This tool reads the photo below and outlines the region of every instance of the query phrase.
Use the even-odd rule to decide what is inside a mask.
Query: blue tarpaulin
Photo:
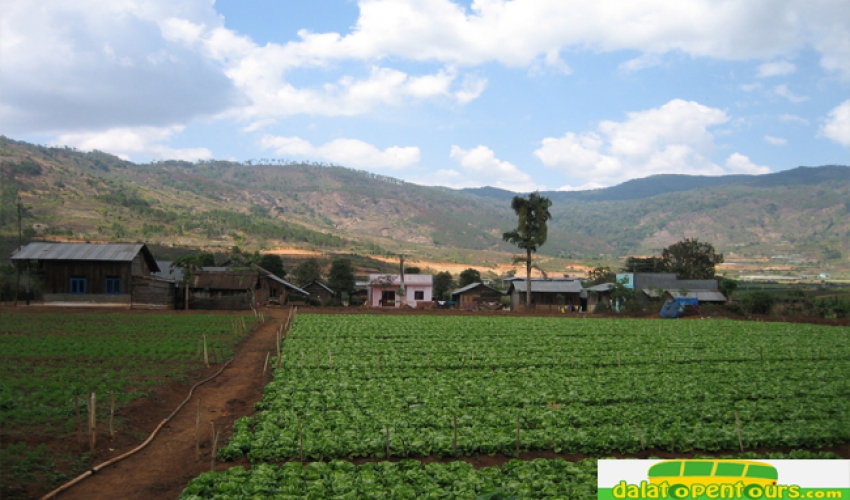
[[[669,301],[665,302],[660,313],[661,318],[675,319],[682,315],[687,305],[698,306],[698,298],[689,298],[679,297]]]

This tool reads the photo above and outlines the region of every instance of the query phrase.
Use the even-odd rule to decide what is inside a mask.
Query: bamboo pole
[[[737,410],[734,412],[736,423],[736,427],[739,444],[740,451],[743,453],[744,449],[742,441],[742,437],[740,421],[739,416]]]
[[[211,471],[215,470],[216,453],[217,449],[217,445],[219,434],[216,429],[214,421],[210,421],[212,428],[212,447],[210,465]]]
[[[203,335],[203,350],[204,362],[206,367],[209,368],[209,360],[207,344],[206,337],[207,336]]]
[[[265,385],[267,369],[268,367],[270,355],[271,353],[269,352],[268,351],[264,362],[262,374],[263,378],[263,384]]]
[[[92,392],[89,399],[89,423],[90,445],[90,450],[92,455],[96,454],[95,453],[96,447],[96,394]]]

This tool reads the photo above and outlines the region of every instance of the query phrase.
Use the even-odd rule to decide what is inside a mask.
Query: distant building
[[[582,296],[583,288],[580,279],[531,280],[531,282],[531,302],[534,307],[544,306],[551,308],[567,306],[577,309],[582,306]],[[511,307],[514,311],[526,304],[527,281],[523,280],[515,280],[510,283],[508,294],[511,298]]]
[[[493,288],[483,283],[479,282],[470,284],[464,287],[451,291],[451,300],[457,303],[458,308],[469,310],[478,310],[483,304],[489,309],[490,304],[498,305],[504,295],[501,291]]]
[[[401,276],[397,274],[370,274],[368,284],[368,304],[373,307],[400,307],[403,303],[415,308],[419,302],[432,302],[433,275],[419,274],[405,275],[403,282]]]
[[[161,270],[149,249],[143,244],[39,243],[29,244],[13,255],[10,259],[43,282],[43,299],[45,305],[72,306],[99,306],[137,308],[174,308],[176,297],[176,285],[174,281],[154,276]]]
[[[714,279],[700,280],[681,280],[677,278],[675,273],[626,273],[617,275],[617,282],[625,282],[626,287],[642,292],[645,297],[656,298],[666,292],[670,294],[675,298],[696,298],[701,302],[716,302],[721,303],[726,301],[726,297],[719,291],[718,280]]]
[[[302,288],[309,293],[310,298],[323,305],[328,303],[333,300],[336,296],[335,292],[326,285],[318,281],[314,281]]]

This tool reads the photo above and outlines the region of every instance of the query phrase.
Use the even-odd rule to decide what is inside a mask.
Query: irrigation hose
[[[147,439],[139,446],[117,457],[113,458],[94,467],[77,477],[42,497],[40,500],[47,500],[52,498],[61,492],[80,482],[86,478],[98,472],[104,468],[132,455],[143,449],[150,444],[162,427],[172,419],[190,400],[196,388],[220,375],[225,368],[233,362],[233,358],[222,365],[222,367],[213,375],[197,383],[191,388],[187,397],[168,417],[161,421]]]

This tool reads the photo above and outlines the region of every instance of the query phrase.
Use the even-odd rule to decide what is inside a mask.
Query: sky
[[[136,162],[172,159],[282,160],[319,162],[364,170],[416,183],[456,188],[490,186],[516,191],[590,189],[662,173],[705,175],[762,174],[803,166],[850,163],[850,3],[846,0],[565,0],[279,0],[5,0],[0,25],[0,133],[15,140],[108,152]]]

